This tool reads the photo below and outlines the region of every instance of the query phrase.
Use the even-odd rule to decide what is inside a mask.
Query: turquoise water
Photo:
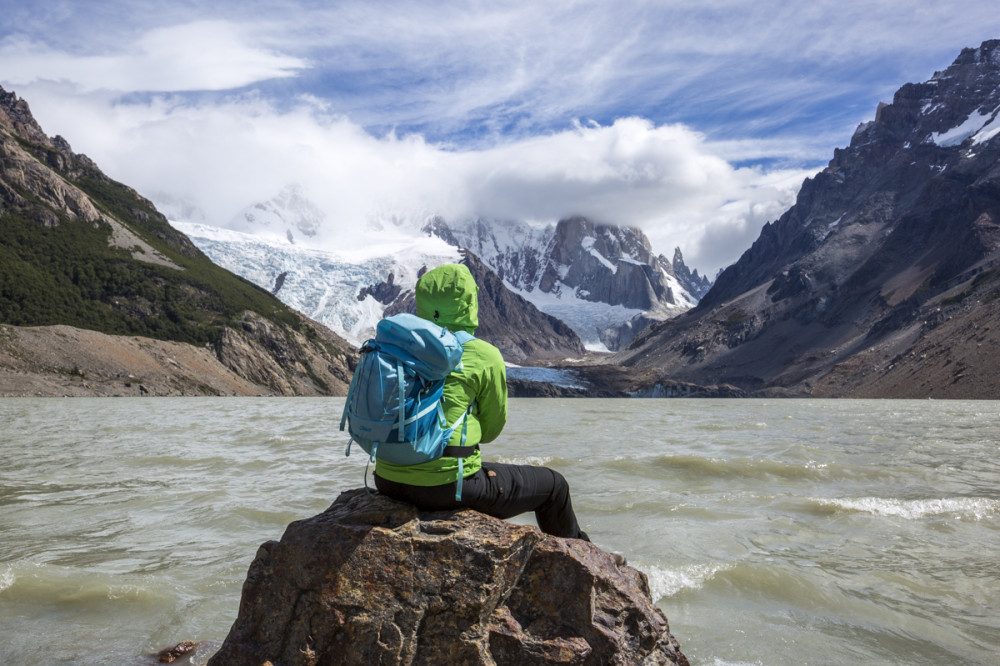
[[[502,439],[483,448],[488,459],[551,465],[568,477],[582,526],[601,547],[622,551],[649,576],[654,595],[692,664],[1000,664],[1000,402],[885,401],[514,400]],[[342,457],[346,438],[336,430],[342,399],[150,398],[144,399],[3,399],[0,411],[0,664],[150,664],[150,654],[184,640],[204,641],[193,662],[204,663],[234,620],[245,572],[260,542],[279,537],[288,522],[320,512],[342,491],[362,485],[364,456]]]

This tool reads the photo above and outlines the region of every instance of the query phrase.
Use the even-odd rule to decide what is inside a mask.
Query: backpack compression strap
[[[397,361],[398,398],[399,399],[398,412],[397,441],[402,442],[406,441],[405,436],[405,384],[404,367],[402,361]]]
[[[462,428],[460,442],[459,446],[446,446],[443,450],[442,456],[457,458],[459,466],[458,475],[456,486],[456,501],[460,501],[462,492],[464,472],[464,459],[473,455],[480,450],[478,444],[470,447],[465,446],[467,432],[468,416],[470,415],[475,403],[473,401],[458,420],[447,432],[453,432],[454,428],[458,426],[459,420],[462,424]]]
[[[443,456],[458,458],[459,468],[458,477],[456,485],[456,501],[461,501],[464,475],[464,459],[479,451],[478,443],[471,447],[465,447],[468,418],[475,404],[474,400],[460,418],[462,425],[462,432],[459,446],[445,446]],[[464,331],[458,331],[454,333],[459,343],[463,346],[470,341],[476,339],[473,335]],[[451,427],[451,431],[458,426],[458,421]]]

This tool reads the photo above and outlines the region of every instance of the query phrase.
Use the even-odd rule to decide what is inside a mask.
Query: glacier
[[[386,306],[370,295],[358,299],[361,289],[387,281],[392,274],[394,283],[405,289],[413,289],[421,269],[461,260],[458,249],[437,238],[404,236],[384,238],[361,252],[341,253],[294,244],[277,234],[268,237],[192,222],[170,220],[171,225],[189,237],[195,245],[215,263],[274,293],[282,302],[326,326],[355,346],[374,336],[375,328]],[[283,274],[279,289],[274,289]]]
[[[506,287],[545,313],[558,318],[574,330],[589,351],[608,352],[609,332],[673,317],[694,306],[698,299],[679,281],[669,259],[653,255],[647,239],[637,230],[605,228],[601,241],[593,234],[603,228],[595,227],[573,242],[558,238],[557,226],[474,218],[450,224],[435,216],[401,222],[390,220],[381,225],[368,221],[364,244],[359,246],[354,234],[341,239],[335,250],[323,249],[324,214],[293,183],[273,199],[252,204],[221,227],[167,213],[172,225],[191,239],[212,261],[275,294],[281,301],[326,326],[351,343],[359,346],[372,335],[389,302],[382,289],[378,300],[371,288],[390,283],[401,291],[412,290],[422,269],[461,260],[460,247],[472,251],[503,280]],[[588,257],[613,280],[624,267],[637,266],[656,277],[667,296],[641,307],[613,302],[613,298],[592,293],[592,285],[584,284],[591,269],[578,265]],[[186,209],[170,205],[170,213]]]

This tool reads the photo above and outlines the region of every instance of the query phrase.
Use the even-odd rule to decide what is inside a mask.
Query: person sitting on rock
[[[445,379],[442,402],[446,421],[452,424],[472,405],[467,421],[466,446],[475,448],[474,453],[463,461],[461,500],[456,499],[459,468],[459,459],[448,457],[406,467],[376,460],[375,484],[380,493],[427,510],[470,508],[503,520],[533,510],[540,530],[550,535],[590,540],[579,526],[572,507],[569,485],[560,473],[547,467],[483,462],[477,445],[496,440],[507,420],[507,392],[505,364],[501,352],[489,342],[476,338],[463,345],[462,364]],[[429,271],[420,278],[416,286],[417,315],[451,330],[473,334],[478,325],[478,287],[467,266],[460,264],[447,264]],[[448,445],[459,446],[462,433],[456,430]]]

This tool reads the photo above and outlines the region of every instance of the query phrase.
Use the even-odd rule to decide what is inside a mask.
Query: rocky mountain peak
[[[778,220],[764,226],[760,237],[738,262],[722,273],[701,305],[712,307],[772,278],[793,263],[826,246],[823,262],[828,270],[814,266],[812,271],[836,282],[880,247],[876,239],[890,229],[890,222],[915,205],[933,205],[928,198],[918,203],[915,198],[929,184],[943,185],[989,173],[1000,132],[1000,69],[997,56],[1000,40],[987,41],[978,49],[966,49],[954,64],[925,83],[902,85],[889,105],[881,105],[875,120],[860,125],[847,149],[836,149],[827,168],[802,184],[795,206]]]
[[[26,141],[52,149],[55,153],[50,155],[48,159],[58,169],[65,169],[75,162],[87,168],[98,169],[95,163],[84,155],[73,153],[69,142],[60,135],[49,137],[35,119],[26,100],[18,98],[15,92],[7,92],[0,86],[0,125]]]
[[[576,216],[560,220],[556,226],[549,247],[546,266],[537,287],[546,292],[558,292],[567,287],[573,289],[579,298],[642,310],[659,310],[665,304],[675,305],[677,301],[671,287],[652,254],[649,240],[640,229],[595,223],[583,217]]]
[[[945,147],[961,146],[969,138],[975,143],[1000,128],[996,123],[1000,102],[1000,40],[991,40],[976,49],[965,49],[949,68],[936,72],[931,79],[922,83],[907,83],[895,93],[892,104],[880,104],[874,121],[861,124],[851,140],[851,149],[857,150],[876,145],[909,148],[930,144]]]
[[[19,99],[14,91],[7,92],[0,86],[0,123],[30,140],[48,145],[50,141],[34,118],[26,100]]]
[[[670,260],[653,253],[650,242],[640,228],[598,223],[581,216],[571,216],[543,228],[522,222],[478,219],[451,225],[438,217],[428,221],[422,230],[453,245],[472,251],[507,284],[541,309],[560,318],[572,327],[591,349],[614,349],[651,321],[675,315],[692,307],[698,300],[688,288],[703,294],[708,286],[681,265],[678,273]],[[630,330],[626,335],[620,334],[622,325]]]
[[[574,260],[578,248],[582,247],[587,250],[594,249],[603,256],[649,263],[652,259],[650,242],[642,230],[636,227],[625,227],[595,223],[582,216],[575,216],[559,220],[555,229],[555,245],[551,256],[556,260]]]
[[[692,381],[728,381],[746,388],[795,386],[810,391],[832,366],[845,367],[862,355],[879,357],[864,367],[894,367],[882,381],[895,396],[908,394],[893,358],[930,332],[921,328],[947,310],[965,318],[981,316],[995,299],[988,295],[1000,246],[1000,39],[963,51],[951,66],[924,83],[902,85],[889,104],[880,104],[873,120],[859,126],[847,148],[837,149],[827,168],[803,183],[794,206],[762,229],[759,237],[735,264],[725,269],[693,312],[639,336],[624,361],[667,368]],[[843,376],[822,391],[846,391]],[[867,391],[861,378],[851,375],[855,391]],[[959,382],[968,384],[973,373],[959,372]],[[985,301],[967,301],[984,289]]]
[[[673,259],[669,261],[661,254],[659,260],[664,269],[674,276],[686,291],[696,299],[700,301],[712,286],[712,281],[706,276],[700,276],[697,269],[692,270],[685,263],[680,247],[676,247],[674,252]]]

